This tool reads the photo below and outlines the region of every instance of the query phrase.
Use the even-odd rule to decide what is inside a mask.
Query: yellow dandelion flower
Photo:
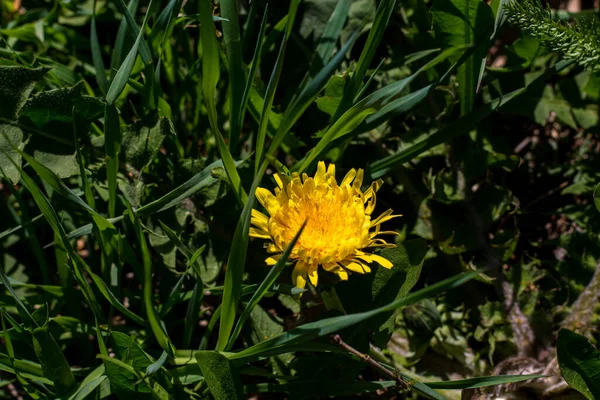
[[[250,236],[270,240],[266,247],[268,252],[274,254],[266,259],[267,264],[273,266],[306,220],[306,225],[289,258],[297,261],[292,275],[295,286],[304,288],[308,279],[315,287],[318,282],[318,266],[337,275],[343,280],[347,280],[350,271],[363,274],[370,272],[369,264],[375,262],[386,268],[392,268],[392,262],[378,255],[365,252],[363,249],[377,247],[396,247],[377,236],[384,234],[397,234],[380,230],[380,224],[400,215],[392,215],[391,209],[372,219],[376,201],[376,193],[384,181],[380,180],[373,182],[367,190],[362,193],[363,169],[351,169],[338,186],[335,176],[335,166],[331,163],[326,170],[325,162],[319,162],[315,177],[310,177],[306,174],[293,173],[291,177],[279,173],[274,175],[278,187],[272,192],[264,188],[257,188],[256,197],[268,212],[269,217],[256,210],[252,210]]]

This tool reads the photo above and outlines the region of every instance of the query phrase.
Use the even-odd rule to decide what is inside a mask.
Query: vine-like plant
[[[540,40],[545,47],[562,54],[565,59],[573,60],[587,69],[594,71],[600,71],[600,19],[596,16],[578,19],[572,23],[568,23],[558,20],[547,5],[543,5],[539,0],[512,0],[505,5],[505,10],[509,21],[519,26],[530,35]]]

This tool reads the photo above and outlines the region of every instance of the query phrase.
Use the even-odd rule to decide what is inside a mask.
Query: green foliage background
[[[584,32],[599,25],[587,10],[576,14],[554,13],[529,0],[520,8],[501,0],[429,0],[247,1],[92,0],[0,0],[0,232],[2,344],[0,348],[0,396],[42,399],[230,398],[315,398],[341,396],[453,399],[526,391],[534,395],[600,398],[596,381],[600,368],[593,344],[598,338],[597,306],[600,283],[600,219],[593,196],[598,177],[600,75],[596,71],[600,44]],[[278,170],[312,173],[318,161],[335,162],[339,175],[352,168],[365,168],[366,181],[382,177],[378,211],[390,208],[404,217],[388,222],[385,229],[398,231],[397,248],[380,252],[395,266],[342,282],[322,271],[319,286],[302,293],[291,285],[291,267],[284,256],[274,268],[266,268],[263,242],[248,239],[250,211],[261,206],[253,198],[257,186],[273,188],[272,174]],[[552,28],[566,33],[570,47],[552,37]],[[331,340],[338,333],[344,345]]]

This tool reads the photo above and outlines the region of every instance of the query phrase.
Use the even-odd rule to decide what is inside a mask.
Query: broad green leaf
[[[465,115],[473,110],[475,100],[477,85],[481,71],[485,66],[484,62],[487,55],[490,35],[493,31],[494,19],[493,13],[487,2],[467,0],[434,0],[432,10],[434,31],[437,42],[444,48],[470,44],[479,41],[485,41],[466,62],[458,68],[457,79],[461,109],[461,115]]]
[[[600,211],[600,184],[598,184],[594,190],[593,194],[594,202],[595,205],[597,210]]]
[[[0,123],[0,175],[4,175],[8,179],[14,184],[18,182],[20,178],[19,168],[21,164],[21,155],[18,150],[24,148],[23,139],[23,132],[19,127],[7,124]],[[15,164],[10,161],[12,159]]]
[[[594,348],[586,338],[567,329],[561,329],[558,336],[557,351],[557,355],[561,373],[563,377],[571,387],[575,389],[591,400],[600,398],[600,352]]]
[[[78,99],[81,98],[81,89],[82,85],[81,82],[72,87],[62,88],[40,92],[30,97],[21,110],[20,117],[26,116],[38,127],[45,127],[50,121],[72,122],[72,111]]]
[[[10,66],[0,65],[0,82],[3,82],[0,86],[0,118],[11,120],[16,119],[19,112],[27,100],[35,85],[50,69],[46,67],[32,69],[19,66]]]
[[[34,329],[32,333],[33,345],[35,352],[42,366],[43,372],[45,377],[53,381],[55,390],[58,395],[68,394],[74,389],[76,382],[70,367],[64,355],[48,328],[48,324]]]
[[[242,384],[239,374],[232,365],[228,358],[218,352],[212,351],[198,351],[195,355],[196,360],[208,385],[211,393],[215,400],[221,400],[244,399]]]
[[[168,135],[175,135],[174,129],[170,120],[164,117],[159,119],[154,126],[147,126],[141,123],[137,123],[126,127],[123,133],[122,147],[125,158],[128,164],[136,170],[141,171],[151,162],[158,151],[159,151],[163,141]]]

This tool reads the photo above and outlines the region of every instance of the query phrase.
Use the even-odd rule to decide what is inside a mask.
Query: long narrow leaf
[[[203,54],[202,61],[202,87],[204,99],[207,107],[209,122],[215,136],[218,150],[223,162],[224,167],[238,201],[243,205],[246,201],[248,197],[242,186],[240,177],[235,167],[235,163],[227,145],[219,129],[215,102],[216,92],[216,86],[219,80],[220,73],[219,62],[219,57],[216,37],[214,31],[214,25],[212,17],[212,8],[209,0],[200,0],[200,20],[201,24],[200,31]]]
[[[340,316],[321,320],[303,325],[266,340],[230,356],[230,358],[242,362],[247,362],[261,356],[263,352],[270,351],[272,355],[273,350],[278,349],[284,353],[286,346],[303,343],[319,337],[325,336],[361,322],[381,313],[392,311],[400,307],[414,303],[420,300],[434,296],[446,291],[457,287],[477,276],[477,271],[464,274],[460,274],[442,281],[401,298],[381,307],[365,312]]]
[[[358,62],[354,73],[342,96],[341,100],[333,119],[335,121],[340,117],[352,106],[352,102],[356,97],[362,85],[365,76],[372,61],[395,7],[396,0],[382,0],[379,5],[368,37]]]
[[[143,299],[149,324],[154,335],[159,345],[171,356],[175,354],[175,348],[161,325],[158,315],[154,306],[153,297],[154,290],[152,280],[152,264],[150,252],[136,212],[127,203],[129,217],[135,231],[137,237],[142,258],[142,263],[144,272],[143,293]]]
[[[288,23],[279,50],[276,61],[271,74],[264,99],[262,112],[257,135],[255,163],[255,173],[257,173],[261,165],[264,149],[268,122],[276,91],[283,68],[283,63],[287,45],[292,29],[294,23],[299,0],[292,0],[288,13]]]
[[[221,15],[223,18],[222,27],[228,66],[230,95],[230,118],[231,124],[229,137],[230,139],[230,148],[234,149],[240,137],[242,120],[241,116],[244,97],[245,85],[246,78],[242,63],[242,52],[237,0],[221,0],[220,7]]]
[[[379,160],[373,163],[370,170],[372,178],[382,176],[386,171],[395,166],[403,164],[417,157],[424,152],[455,137],[468,133],[472,129],[483,119],[489,115],[495,110],[501,106],[508,103],[524,93],[532,85],[538,84],[554,74],[558,73],[573,63],[567,61],[561,61],[551,68],[537,78],[523,87],[493,100],[489,103],[458,119],[458,120],[415,144],[397,153]]]
[[[304,223],[288,245],[275,265],[271,269],[258,288],[246,306],[238,321],[227,345],[226,350],[230,349],[239,335],[244,324],[254,308],[275,282],[285,266],[290,255],[295,245],[306,225],[306,221]]]

